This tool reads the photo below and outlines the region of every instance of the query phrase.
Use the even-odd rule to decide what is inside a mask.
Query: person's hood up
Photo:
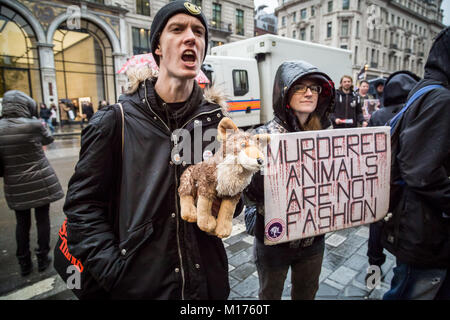
[[[324,73],[320,72],[318,68],[304,61],[299,60],[295,61],[288,61],[281,64],[275,76],[273,92],[273,107],[275,116],[285,124],[289,126],[290,131],[294,131],[289,120],[296,118],[291,108],[287,108],[288,102],[288,93],[290,88],[297,82],[306,76],[310,76],[317,80],[322,87],[322,91],[319,97],[317,106],[314,112],[318,114],[322,127],[325,128],[330,125],[329,118],[329,114],[333,112],[334,99],[335,91],[334,84],[330,77]]]
[[[420,81],[420,77],[413,73],[408,71],[398,71],[391,74],[388,78],[385,83],[384,90],[384,107],[388,107],[403,104],[406,102],[408,95],[412,88]]]
[[[442,82],[448,86],[450,82],[450,27],[447,27],[439,33],[436,37],[430,50],[428,58],[425,67],[424,79],[428,79],[437,80]]]
[[[21,117],[28,118],[37,117],[37,106],[35,101],[30,97],[26,94],[21,91],[17,90],[12,90],[5,92],[2,103],[3,107],[2,114],[4,118],[17,118]]]

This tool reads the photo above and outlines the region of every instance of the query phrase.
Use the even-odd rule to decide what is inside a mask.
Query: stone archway
[[[81,18],[76,29],[66,21],[62,22],[53,34],[53,50],[55,69],[57,87],[59,99],[69,99],[81,116],[81,107],[83,102],[91,102],[95,111],[101,100],[105,100],[109,102],[114,102],[118,99],[116,95],[115,70],[112,43],[106,33],[94,22]]]
[[[41,43],[45,41],[45,35],[41,25],[28,9],[16,2],[8,2],[0,0],[0,97],[6,91],[16,89],[24,92],[30,96],[38,102],[43,102],[43,93],[41,81],[41,65],[39,55],[39,47]]]

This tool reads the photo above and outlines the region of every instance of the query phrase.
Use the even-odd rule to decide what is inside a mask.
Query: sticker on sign
[[[390,138],[390,127],[374,127],[370,128],[359,128],[301,132],[271,135],[271,141],[265,150],[266,162],[264,170],[265,214],[265,244],[270,245],[318,235],[329,232],[370,223],[380,220],[386,215],[389,203],[391,153]]]

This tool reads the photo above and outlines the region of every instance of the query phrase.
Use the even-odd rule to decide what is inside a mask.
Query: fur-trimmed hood
[[[158,76],[158,71],[151,69],[149,65],[142,66],[131,67],[127,70],[126,75],[128,79],[126,95],[130,95],[134,94],[137,90],[140,83],[147,79],[155,80]],[[218,86],[213,85],[203,89],[203,97],[207,102],[212,104],[216,104],[220,106],[224,115],[229,116],[228,110],[227,97],[223,89]]]

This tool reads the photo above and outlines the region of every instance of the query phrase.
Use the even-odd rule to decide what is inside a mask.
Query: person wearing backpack
[[[405,107],[390,121],[392,150],[391,190],[398,190],[394,193],[391,192],[390,209],[392,216],[385,224],[382,231],[382,245],[396,257],[396,264],[390,290],[382,297],[386,300],[407,299],[450,299],[450,125],[450,26],[439,33],[433,43],[425,67],[424,78],[411,90]]]
[[[369,121],[369,127],[379,126],[383,126],[401,110],[405,103],[412,88],[420,81],[420,77],[410,71],[404,70],[403,70],[392,73],[385,82],[384,97],[384,106],[373,113]],[[381,270],[381,266],[385,263],[386,256],[383,252],[383,248],[381,244],[381,231],[383,224],[383,220],[373,223],[369,225],[369,235],[367,255],[369,264],[371,266],[378,266]],[[366,277],[366,280],[373,273],[369,272]]]

